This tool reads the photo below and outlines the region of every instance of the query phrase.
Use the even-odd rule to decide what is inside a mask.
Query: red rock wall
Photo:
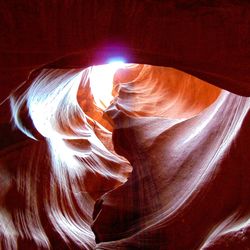
[[[0,116],[1,127],[0,132],[1,160],[0,167],[0,235],[2,249],[34,249],[38,248],[67,249],[220,249],[248,249],[250,245],[248,224],[249,216],[249,182],[248,157],[249,130],[248,97],[250,93],[249,84],[249,4],[245,1],[187,1],[132,1],[44,1],[36,3],[32,1],[6,1],[0,3],[0,93],[1,97]],[[97,169],[82,172],[77,168],[67,168],[67,162],[62,163],[62,172],[51,163],[51,153],[47,146],[56,147],[58,141],[48,142],[38,132],[24,105],[19,115],[26,126],[40,142],[34,142],[22,134],[11,129],[8,95],[28,78],[31,71],[36,68],[81,68],[100,63],[105,63],[109,57],[122,54],[129,62],[172,67],[176,69],[157,69],[136,82],[138,86],[125,85],[119,90],[123,97],[118,102],[119,112],[114,116],[115,109],[110,109],[105,116],[109,123],[103,121],[103,125],[112,125],[114,149],[128,159],[133,168],[133,173],[124,158],[115,158],[112,164],[107,162],[114,153],[111,136],[90,121],[77,116],[74,126],[87,122],[98,139],[103,140],[108,152],[95,148],[95,140],[88,144],[85,137],[76,142],[68,141],[66,146],[78,147],[85,152],[96,150],[95,166],[105,166],[107,177]],[[28,88],[40,71],[33,73],[17,94]],[[58,129],[72,133],[71,124],[60,123]],[[134,79],[134,73],[120,72],[120,79]],[[141,102],[146,97],[147,101],[140,106],[128,92],[136,93]],[[193,75],[189,77],[178,69]],[[183,91],[182,81],[188,89]],[[166,84],[160,84],[169,76]],[[146,96],[140,97],[142,90]],[[116,189],[106,194],[112,187]],[[196,86],[192,91],[189,85]],[[124,167],[120,170],[121,161]],[[215,86],[208,85],[205,80]]]

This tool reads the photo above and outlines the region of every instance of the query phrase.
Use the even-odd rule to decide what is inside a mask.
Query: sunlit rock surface
[[[114,71],[105,68],[91,67],[84,70],[69,70],[43,69],[27,89],[14,94],[11,103],[14,121],[18,128],[31,139],[1,153],[0,172],[1,179],[0,202],[0,225],[1,245],[3,249],[141,249],[246,249],[250,246],[249,229],[249,197],[250,193],[248,144],[250,139],[249,114],[250,99],[236,95],[209,84],[183,72],[170,68],[131,64]],[[104,84],[113,83],[110,89],[94,83],[99,82]],[[98,73],[101,77],[94,77],[94,73]],[[108,89],[111,93],[103,93]]]
[[[221,237],[227,237],[231,231],[238,230],[237,225],[241,223],[238,219],[242,216],[240,212],[242,204],[240,198],[246,194],[247,190],[242,190],[243,181],[240,173],[247,164],[239,146],[243,141],[240,131],[246,130],[243,123],[249,108],[249,99],[238,96],[214,87],[185,74],[172,69],[153,68],[151,73],[144,72],[151,80],[152,86],[138,77],[138,88],[135,83],[122,85],[120,90],[122,94],[115,108],[108,112],[113,118],[114,124],[113,139],[115,148],[130,161],[133,167],[133,173],[125,184],[114,191],[102,197],[102,204],[99,214],[95,219],[93,227],[99,242],[108,242],[98,244],[99,249],[108,249],[114,246],[129,249],[139,248],[162,249],[197,249],[216,245]],[[135,100],[146,97],[145,104],[142,100],[137,106]],[[245,244],[240,239],[238,244]],[[227,239],[223,244],[229,244]]]

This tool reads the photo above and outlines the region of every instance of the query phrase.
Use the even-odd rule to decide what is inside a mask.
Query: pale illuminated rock
[[[0,232],[4,249],[20,247],[30,244],[34,248],[56,246],[62,248],[68,245],[74,249],[221,249],[229,242],[236,250],[248,246],[247,230],[249,222],[248,211],[249,181],[248,154],[243,154],[249,141],[248,114],[250,102],[248,98],[236,95],[209,84],[190,75],[172,68],[157,67],[146,65],[127,65],[127,67],[110,72],[96,68],[81,70],[64,70],[46,69],[42,70],[26,93],[17,100],[12,99],[12,109],[16,125],[28,136],[41,141],[24,144],[19,150],[8,152],[1,158],[16,165],[11,182],[11,174],[1,170],[8,177],[0,194]],[[103,95],[105,88],[97,87],[97,91],[93,91],[94,82],[112,80],[115,72],[113,88]],[[31,118],[32,123],[26,124],[22,121],[23,114]],[[90,76],[91,72],[99,72],[102,78]],[[12,197],[18,197],[18,203],[11,202]]]

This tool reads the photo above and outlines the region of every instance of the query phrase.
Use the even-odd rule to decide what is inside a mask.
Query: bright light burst
[[[126,66],[125,62],[118,60],[120,61],[110,61],[109,64],[101,65],[97,66],[93,66],[92,69],[90,76],[90,84],[92,93],[97,107],[98,107],[104,110],[105,109],[109,106],[113,98],[112,93],[113,85],[113,81],[114,75],[117,70]]]

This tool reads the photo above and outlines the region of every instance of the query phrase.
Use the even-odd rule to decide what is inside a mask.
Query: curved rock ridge
[[[117,101],[107,113],[114,123],[113,140],[116,151],[127,158],[133,167],[133,173],[124,185],[102,197],[93,226],[99,244],[97,249],[223,249],[247,249],[250,245],[250,240],[248,236],[249,214],[249,206],[245,200],[250,191],[248,185],[244,182],[248,177],[243,177],[242,172],[248,174],[247,163],[250,157],[242,154],[242,147],[249,137],[249,130],[247,124],[250,101],[249,98],[239,96],[212,86],[182,72],[172,69],[156,68],[148,66],[151,71],[144,74],[153,75],[152,86],[144,79],[139,77],[131,84],[122,84]],[[139,82],[139,87],[132,85]]]
[[[134,65],[120,69],[116,73],[114,83],[114,89],[113,94],[117,95],[117,98],[114,102],[119,108],[128,114],[139,117],[167,117],[172,119],[185,118],[189,118],[199,113],[210,105],[216,100],[222,90],[195,77],[178,70],[171,68],[151,66],[152,65]]]
[[[103,65],[81,69],[44,69],[31,80],[31,85],[13,94],[11,105],[15,125],[31,139],[1,153],[0,175],[4,180],[1,185],[0,198],[0,225],[1,245],[3,249],[160,249],[168,250],[191,249],[245,249],[250,246],[248,234],[249,216],[249,154],[244,153],[250,139],[249,114],[250,99],[233,94],[176,69],[147,65],[129,64],[117,70],[111,70]]]

